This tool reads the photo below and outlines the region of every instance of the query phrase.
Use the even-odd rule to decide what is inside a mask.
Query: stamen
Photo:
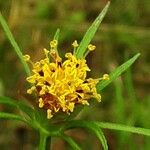
[[[47,111],[47,119],[51,119],[53,116],[51,113],[53,112],[49,109]]]
[[[97,79],[97,81],[104,80],[109,80],[110,79],[108,74],[104,74],[103,77]]]
[[[77,40],[75,40],[72,44],[72,45],[74,48],[74,49],[73,53],[75,54],[78,46],[79,46],[77,42]]]
[[[27,92],[28,94],[32,94],[33,92],[36,88],[37,87],[33,86],[31,88],[27,90]]]
[[[26,62],[29,62],[30,60],[30,56],[28,55],[24,55],[23,58]]]
[[[44,106],[44,102],[42,98],[40,98],[39,101],[39,108],[42,108]]]
[[[33,64],[33,62],[31,60],[29,55],[24,55],[23,58],[26,62],[29,62],[32,66]]]
[[[109,80],[110,79],[108,74],[104,74],[103,76],[103,80]]]
[[[96,48],[96,46],[91,44],[88,45],[88,50],[91,51],[95,50]]]
[[[96,46],[91,44],[88,45],[88,50],[85,52],[84,57],[85,58],[89,53],[90,52],[95,50],[96,48]]]
[[[77,42],[77,40],[75,40],[72,44],[73,47],[76,48],[79,46]]]
[[[54,41],[50,41],[50,45],[51,49],[53,49],[57,48],[58,41],[56,40],[52,40]]]

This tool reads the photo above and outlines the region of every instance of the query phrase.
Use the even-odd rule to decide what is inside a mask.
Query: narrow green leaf
[[[8,119],[21,121],[26,122],[26,120],[25,120],[20,116],[8,113],[2,112],[0,112],[0,118],[3,119]]]
[[[14,107],[25,113],[31,118],[33,117],[34,110],[29,106],[23,102],[22,101],[18,101],[8,97],[0,97],[0,104],[3,104]]]
[[[100,81],[97,85],[97,91],[99,92],[103,89],[114,80],[129,68],[135,61],[140,55],[140,53],[137,54],[127,61],[120,66],[115,69],[110,75],[110,79],[108,80],[104,80]]]
[[[22,101],[18,101],[18,108],[23,112],[26,114],[32,119],[34,115],[34,109],[32,108],[28,105]]]
[[[62,138],[70,145],[73,150],[81,150],[81,149],[78,145],[72,138],[65,134],[62,134],[61,137]]]
[[[107,140],[106,139],[102,131],[96,123],[91,121],[79,120],[73,120],[75,121],[70,121],[62,127],[62,131],[63,130],[74,128],[78,128],[76,127],[81,128],[85,128],[89,130],[95,134],[100,141],[104,149],[104,150],[108,150]]]
[[[43,128],[48,122],[48,119],[47,119],[45,111],[38,108],[36,108],[36,110],[34,112],[34,118],[38,123],[42,125]]]
[[[80,44],[76,51],[76,57],[79,58],[83,58],[85,52],[87,48],[87,47],[91,41],[95,34],[105,15],[109,7],[110,3],[111,2],[108,2],[105,7],[95,20],[85,34],[81,42],[80,43]]]
[[[59,27],[56,31],[56,32],[53,39],[58,41],[60,32],[60,31]]]
[[[30,70],[27,63],[24,61],[22,53],[19,47],[12,34],[4,18],[0,12],[0,22],[5,32],[7,37],[14,49],[20,60],[23,65],[25,71],[27,75],[30,75]]]
[[[8,97],[0,97],[0,104],[4,104],[9,106],[16,107],[17,109],[18,105],[17,101],[12,99]]]
[[[126,114],[124,113],[126,112],[125,109],[125,101],[123,95],[123,87],[122,83],[123,85],[121,78],[117,78],[114,83],[115,90],[114,88],[115,96],[115,100],[114,104],[115,112],[115,117],[118,123],[119,122],[121,123],[124,122]]]
[[[98,122],[94,122],[101,128],[114,130],[118,130],[127,132],[139,134],[147,136],[150,136],[150,129],[143,128],[130,126],[124,125],[114,123],[110,123]]]

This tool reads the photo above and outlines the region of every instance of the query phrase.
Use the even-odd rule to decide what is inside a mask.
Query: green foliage
[[[0,112],[0,118],[3,119],[8,119],[20,121],[26,122],[25,121],[21,116],[15,115],[10,113]]]
[[[100,122],[96,122],[97,125],[101,128],[114,130],[118,130],[127,132],[139,134],[147,136],[150,136],[150,129],[148,129],[136,127],[124,125],[112,123],[106,123]]]
[[[62,138],[70,145],[73,150],[81,150],[81,149],[78,145],[71,137],[66,135],[67,134],[62,134]]]
[[[105,15],[109,7],[110,3],[111,2],[108,2],[104,9],[102,11],[95,20],[85,34],[82,40],[79,45],[79,46],[76,51],[75,53],[77,58],[82,58],[84,57],[84,53],[85,53],[87,48],[89,44],[93,38],[97,30]]]
[[[7,37],[14,49],[14,50],[18,56],[20,60],[23,65],[25,71],[27,75],[30,75],[30,70],[28,66],[28,65],[23,58],[22,52],[21,51],[12,34],[4,18],[0,12],[0,22],[5,32]]]
[[[33,119],[33,109],[25,103],[24,102],[15,100],[9,97],[0,97],[0,104],[3,104],[9,106],[14,107],[23,112],[24,113],[26,113],[29,117]]]
[[[110,75],[110,79],[109,80],[105,80],[101,81],[97,84],[97,91],[99,92],[104,88],[110,83],[123,73],[125,71],[129,68],[140,55],[139,53],[137,54],[126,62],[114,70]]]
[[[78,145],[72,138],[65,134],[65,131],[74,128],[84,128],[90,131],[95,134],[101,143],[103,147],[104,150],[108,149],[107,141],[101,129],[107,129],[123,131],[133,133],[142,134],[140,135],[150,136],[150,129],[136,127],[123,125],[119,124],[109,123],[91,121],[77,120],[72,120],[70,121],[66,119],[62,124],[57,123],[59,124],[57,126],[47,119],[44,113],[40,110],[36,108],[33,108],[27,105],[26,103],[14,100],[14,99],[7,97],[0,97],[0,104],[11,106],[21,111],[21,114],[17,115],[12,113],[13,114],[2,112],[0,112],[0,118],[5,119],[9,119],[14,120],[21,121],[25,123],[33,128],[39,132],[40,137],[39,148],[40,150],[44,150],[46,147],[46,143],[48,138],[51,137],[59,137],[63,139],[70,145],[72,149],[76,150],[80,150],[81,149]],[[84,54],[88,45],[92,39],[107,11],[109,6],[109,1],[103,10],[88,30],[82,40],[76,52],[76,57],[80,58],[84,57]],[[110,74],[110,80],[98,82],[97,88],[98,92],[99,92],[107,86],[130,67],[135,61],[139,56],[140,54],[138,53],[133,57],[117,68]],[[30,72],[28,66],[24,60],[23,61],[22,53],[19,47],[9,29],[8,26],[5,21],[1,14],[0,15],[0,21],[3,28],[6,34],[16,53],[20,59],[24,67],[26,73],[30,75]],[[60,30],[58,29],[55,34],[54,39],[58,40]]]
[[[99,127],[98,125],[91,121],[76,120],[75,121],[71,121],[67,122],[63,128],[61,129],[63,130],[75,128],[79,127],[77,128],[85,128],[87,129],[96,135],[100,142],[101,142],[104,149],[105,150],[109,149],[108,148],[107,142],[104,135],[102,131]]]

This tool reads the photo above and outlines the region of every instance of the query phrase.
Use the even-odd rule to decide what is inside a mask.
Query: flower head
[[[56,51],[57,47],[57,42],[58,41],[54,40],[50,42],[51,50],[49,51],[45,49],[44,50],[44,51],[46,58],[34,63],[32,62],[31,61],[32,67],[32,75],[28,77],[27,76],[27,81],[32,84],[31,88],[26,91],[30,94],[35,91],[37,93],[38,99],[39,107],[47,110],[47,118],[50,119],[56,113],[60,111],[65,112],[69,114],[74,111],[75,106],[79,104],[88,105],[89,105],[89,100],[92,98],[96,98],[99,102],[101,99],[101,95],[97,93],[96,86],[100,79],[97,79],[87,78],[87,72],[90,71],[90,70],[84,58],[80,59],[77,59],[76,56],[71,53],[66,53],[65,56],[66,59],[63,61]],[[28,57],[27,56],[29,55],[25,55],[25,59],[29,61]],[[76,45],[77,41],[73,43]],[[105,79],[109,77],[104,77]],[[52,59],[50,62],[50,58]]]

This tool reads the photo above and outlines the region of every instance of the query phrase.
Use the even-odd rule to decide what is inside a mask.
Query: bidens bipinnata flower
[[[47,110],[47,118],[50,119],[56,113],[60,111],[65,112],[69,114],[74,111],[75,106],[78,104],[89,105],[89,100],[92,98],[96,98],[100,103],[101,99],[101,95],[97,93],[96,86],[96,84],[100,81],[98,80],[105,79],[103,80],[109,79],[109,77],[106,73],[102,78],[97,79],[87,78],[87,71],[91,71],[90,70],[84,58],[80,59],[77,59],[76,56],[71,53],[66,53],[65,56],[66,59],[63,62],[62,59],[58,54],[57,49],[57,42],[58,41],[54,40],[50,42],[50,47],[51,47],[50,51],[46,49],[44,49],[44,51],[46,58],[34,63],[30,60],[30,56],[25,54],[24,59],[32,64],[32,75],[28,77],[27,76],[27,81],[32,84],[31,88],[27,90],[27,93],[31,94],[36,91],[38,98],[39,107]],[[96,47],[91,44],[87,47],[89,51],[93,51]],[[74,49],[78,48],[78,44],[76,40],[72,45],[73,45]]]

